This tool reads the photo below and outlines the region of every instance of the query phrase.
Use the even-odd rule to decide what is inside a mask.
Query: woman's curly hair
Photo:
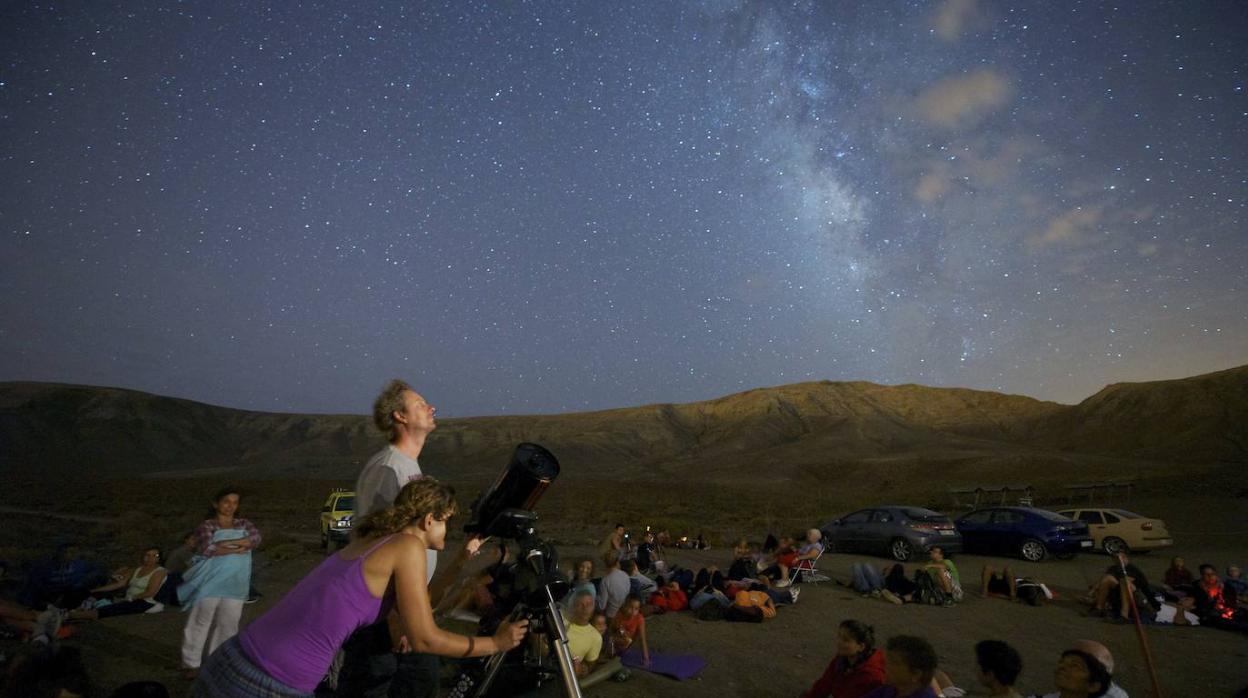
[[[457,510],[454,489],[433,478],[425,476],[406,484],[396,497],[393,505],[368,515],[354,530],[357,539],[396,533],[431,513],[438,520],[448,520]]]

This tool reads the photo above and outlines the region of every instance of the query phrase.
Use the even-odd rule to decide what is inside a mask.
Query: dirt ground
[[[878,599],[864,598],[834,583],[804,584],[799,604],[782,607],[776,618],[760,625],[699,621],[687,612],[650,618],[648,626],[652,651],[701,655],[708,663],[699,676],[685,683],[635,670],[628,682],[603,684],[588,693],[603,696],[795,696],[809,686],[822,672],[833,651],[836,625],[850,617],[872,624],[880,641],[900,632],[925,636],[936,646],[944,670],[973,695],[983,693],[975,683],[973,644],[980,639],[1003,639],[1018,647],[1026,665],[1019,686],[1024,694],[1051,690],[1053,667],[1061,650],[1076,638],[1095,638],[1110,647],[1116,659],[1115,679],[1133,696],[1151,695],[1145,661],[1133,627],[1116,625],[1084,616],[1076,599],[1110,562],[1103,554],[1084,554],[1072,560],[1035,563],[967,555],[956,557],[967,591],[976,590],[981,566],[1009,564],[1016,572],[1043,579],[1060,597],[1047,607],[1035,608],[971,594],[957,607],[895,606]],[[161,680],[179,696],[187,688],[176,672],[183,614],[171,610],[161,614],[125,617],[76,625],[76,634],[67,642],[80,647],[103,695],[125,682],[140,679]],[[1205,628],[1151,626],[1144,628],[1166,696],[1228,696],[1248,686],[1248,636]],[[1133,559],[1153,579],[1159,581],[1171,555],[1183,555],[1191,566],[1207,560],[1219,566],[1248,562],[1243,498],[1226,496],[1190,497],[1180,501],[1161,496],[1132,502],[1128,507],[1167,519],[1177,547]],[[245,607],[243,625],[259,614],[322,558],[311,542],[301,552],[282,560],[258,558],[256,581],[265,594],[261,602]],[[708,551],[669,550],[668,561],[693,569],[712,564],[726,569],[731,551],[721,547]],[[886,562],[882,559],[836,554],[823,557],[819,568],[835,578],[845,579],[853,561]],[[593,552],[588,545],[560,545],[564,562]]]

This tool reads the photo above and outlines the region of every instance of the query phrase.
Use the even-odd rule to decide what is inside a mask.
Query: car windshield
[[[354,497],[340,497],[335,504],[335,511],[353,511],[354,507]]]
[[[1129,519],[1142,518],[1146,518],[1140,515],[1126,510],[1116,509],[1112,509],[1108,511],[1119,516],[1119,517]]]
[[[1039,509],[1034,509],[1030,512],[1046,520],[1060,522],[1068,522],[1071,517],[1045,510]]]
[[[904,508],[900,510],[907,518],[913,521],[927,522],[942,521],[946,519],[946,517],[936,512],[929,510],[918,508]]]

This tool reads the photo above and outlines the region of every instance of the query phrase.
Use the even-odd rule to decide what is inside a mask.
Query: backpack
[[[915,598],[918,603],[924,603],[932,605],[945,605],[951,601],[927,571],[921,569],[914,572],[914,582],[916,586]]]

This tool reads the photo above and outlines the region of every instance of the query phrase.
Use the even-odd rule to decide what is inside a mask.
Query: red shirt
[[[866,660],[854,667],[842,671],[838,666],[838,660],[834,657],[823,674],[805,694],[805,698],[858,698],[885,684],[884,661],[884,652],[876,648]]]

